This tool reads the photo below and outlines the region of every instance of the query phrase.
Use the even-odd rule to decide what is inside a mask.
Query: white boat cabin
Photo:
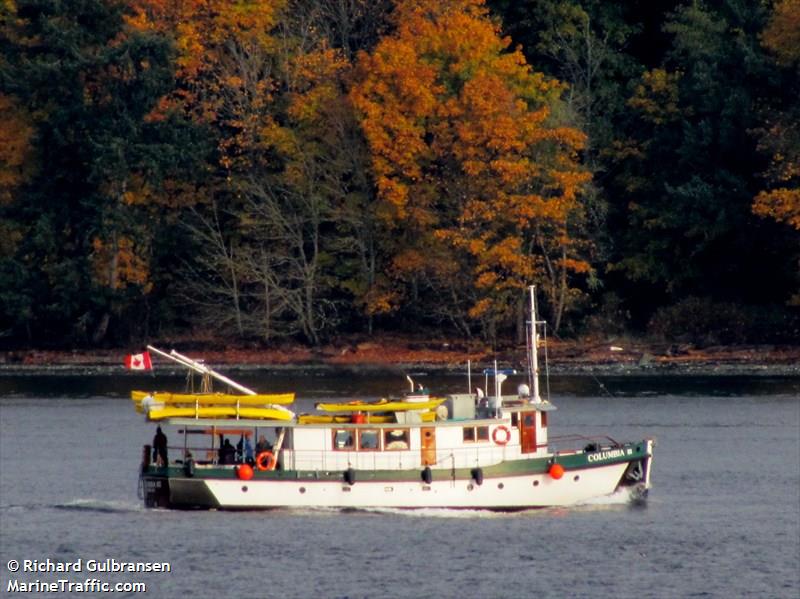
[[[548,454],[547,413],[556,408],[548,402],[530,403],[515,396],[504,397],[501,409],[474,408],[475,396],[449,396],[446,402],[448,418],[425,423],[413,412],[396,414],[398,422],[388,423],[361,422],[292,424],[286,425],[286,436],[279,460],[284,470],[396,470],[423,468],[442,469],[487,466],[510,460],[544,456]],[[471,411],[467,406],[467,402],[474,407]]]
[[[503,396],[499,408],[475,406],[475,395],[449,395],[437,412],[435,421],[426,422],[417,411],[395,412],[395,422],[371,422],[368,414],[353,415],[348,422],[324,422],[236,420],[214,421],[185,418],[171,419],[170,423],[185,427],[179,432],[207,432],[212,440],[221,435],[231,436],[230,425],[253,430],[252,440],[267,434],[271,439],[278,467],[283,470],[308,471],[375,470],[444,469],[485,467],[502,462],[548,456],[548,412],[556,409],[549,401],[531,402],[518,396]],[[198,466],[217,464],[214,446],[208,453],[209,461],[202,460],[202,448],[186,443],[184,453],[193,450]]]

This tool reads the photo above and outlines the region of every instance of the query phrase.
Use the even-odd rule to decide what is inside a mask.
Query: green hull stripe
[[[550,456],[542,458],[511,460],[494,465],[481,467],[484,478],[533,475],[546,473],[554,462],[561,464],[566,471],[608,466],[612,464],[632,462],[647,457],[647,441],[629,443],[613,448],[607,448],[592,452]],[[295,481],[334,481],[343,479],[343,471],[286,470],[261,471],[255,469],[252,481],[290,482]],[[378,482],[393,481],[397,482],[420,481],[422,468],[407,470],[355,470],[358,482]],[[188,479],[181,465],[165,467],[150,466],[143,472],[144,476],[155,478],[180,479]],[[210,479],[214,480],[237,479],[234,468],[196,468],[193,478],[199,480]],[[472,478],[472,468],[458,468],[454,469],[431,469],[432,481],[460,479],[467,480]]]

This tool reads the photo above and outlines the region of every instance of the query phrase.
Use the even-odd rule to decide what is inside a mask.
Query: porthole
[[[500,482],[502,483],[498,483],[497,488],[501,490],[504,488],[504,483]]]
[[[299,490],[300,493],[303,494],[306,492],[306,488],[304,487],[300,487]]]
[[[246,492],[248,491],[248,487],[245,485],[246,486],[242,486],[242,489],[241,487],[242,492]]]
[[[533,484],[534,487],[539,486],[540,482],[539,480],[535,480],[534,479]]]
[[[468,483],[467,489],[468,491],[472,491],[474,489],[474,485],[470,483],[469,485]]]
[[[579,475],[575,475],[573,479],[576,482],[580,480],[580,476]]]

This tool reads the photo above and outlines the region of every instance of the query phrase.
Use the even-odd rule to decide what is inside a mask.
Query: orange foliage
[[[800,231],[800,189],[779,188],[769,191],[762,191],[756,196],[752,211],[761,216],[769,216],[780,222],[784,222],[796,229]]]
[[[387,228],[417,248],[415,254],[426,258],[424,265],[399,257],[393,262],[398,277],[423,267],[439,278],[449,277],[447,264],[471,264],[466,283],[481,293],[470,313],[474,318],[509,301],[510,294],[542,276],[540,251],[570,252],[576,247],[567,225],[582,209],[578,192],[590,177],[578,164],[577,152],[583,147],[585,136],[579,131],[551,123],[549,108],[564,88],[559,83],[531,70],[519,49],[509,49],[510,40],[501,37],[498,25],[490,19],[483,0],[407,0],[399,2],[395,13],[396,32],[382,40],[371,55],[360,53],[351,98],[358,111],[371,150],[380,207],[378,212]],[[559,266],[575,272],[586,272],[589,264],[573,255]],[[445,272],[435,272],[430,258],[449,254],[451,260],[439,260]]]
[[[276,25],[276,13],[285,3],[278,1],[267,2],[256,0],[131,0],[132,15],[128,17],[128,23],[136,29],[157,32],[174,36],[178,53],[178,78],[187,81],[199,81],[207,73],[214,70],[213,66],[226,59],[226,43],[231,41],[265,49],[271,47],[272,41],[268,34]],[[237,85],[236,80],[228,80],[228,84]]]
[[[275,167],[278,163],[273,154],[291,158],[301,151],[301,143],[283,117],[287,117],[295,125],[311,125],[318,122],[328,103],[340,93],[336,86],[340,74],[348,65],[337,51],[324,47],[306,51],[289,35],[275,35],[286,8],[285,0],[185,0],[178,2],[163,0],[134,0],[134,14],[128,22],[134,27],[174,36],[178,50],[178,87],[170,97],[164,99],[150,118],[161,118],[165,111],[177,108],[194,120],[211,125],[218,134],[219,164],[226,174],[223,185],[235,188],[238,176],[245,172]],[[289,180],[302,178],[302,174],[289,168],[285,172]],[[279,95],[282,101],[280,109],[275,105]],[[276,117],[279,110],[286,110],[280,118]]]
[[[114,290],[124,289],[129,285],[140,285],[145,293],[149,293],[152,288],[152,284],[149,280],[149,270],[148,261],[140,255],[139,250],[131,238],[121,237],[114,243],[108,243],[98,238],[93,239],[92,261],[95,280],[102,286],[106,286]]]
[[[26,112],[14,99],[0,93],[0,203],[10,203],[13,190],[24,181],[29,164],[28,158],[31,152],[31,140],[33,133],[33,127]]]
[[[798,112],[796,106],[788,111],[774,116],[774,123],[764,132],[760,145],[761,149],[771,154],[771,161],[766,177],[775,188],[760,192],[754,199],[753,212],[761,216],[770,217],[800,230],[800,124],[797,120]],[[763,44],[774,53],[780,63],[790,66],[800,61],[800,0],[781,0],[775,6],[772,17],[762,36]]]
[[[269,55],[275,51],[275,42],[272,33],[276,26],[278,14],[284,3],[279,1],[267,2],[255,0],[132,0],[132,14],[128,20],[130,26],[140,30],[153,31],[174,37],[178,53],[177,88],[169,97],[163,99],[150,118],[159,120],[169,110],[178,109],[194,120],[214,126],[222,134],[218,142],[220,167],[228,171],[253,166],[247,151],[263,143],[264,135],[271,135],[276,126],[266,113],[274,91],[274,81],[269,74]]]
[[[779,0],[775,5],[773,15],[762,35],[763,44],[773,52],[781,62],[788,65],[800,60],[800,0]]]

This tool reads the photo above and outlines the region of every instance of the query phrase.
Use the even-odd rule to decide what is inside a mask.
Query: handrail
[[[423,468],[420,448],[415,447],[407,450],[311,450],[284,448],[280,449],[285,468],[307,470],[315,469],[326,470],[346,469],[351,465],[363,470],[404,469]],[[448,470],[472,467],[487,466],[500,463],[507,458],[509,450],[516,450],[516,445],[486,445],[467,447],[437,447],[437,464],[433,469]],[[559,446],[569,442],[596,443],[615,447],[621,447],[621,444],[609,436],[599,435],[588,436],[575,434],[553,437],[546,443],[536,445],[536,451],[551,448],[554,454],[559,454],[566,449]],[[208,455],[204,452],[214,452],[215,458],[219,448],[215,446],[182,446],[167,446],[176,455],[185,456],[185,451],[189,451],[198,456]],[[573,445],[570,449],[580,452],[586,448]],[[526,459],[531,454],[520,454],[518,459]],[[200,461],[215,461],[201,459]]]
[[[555,443],[580,441],[581,442],[586,441],[593,442],[605,440],[611,442],[612,445],[618,447],[622,445],[621,443],[606,435],[596,435],[588,436],[576,434],[570,435],[562,435],[549,437],[549,441],[548,445],[551,445]]]

